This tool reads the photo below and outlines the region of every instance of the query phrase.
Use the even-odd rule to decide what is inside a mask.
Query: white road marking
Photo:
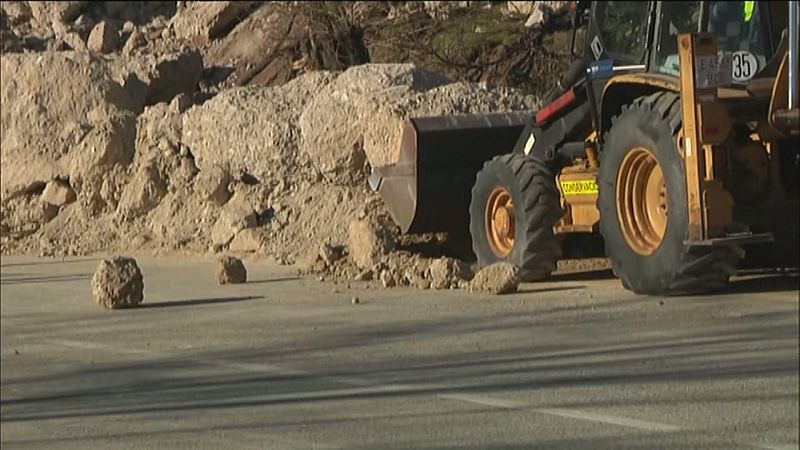
[[[611,424],[650,431],[677,431],[682,429],[682,427],[672,425],[639,420],[582,411],[573,409],[555,408],[531,408],[530,410],[539,413],[575,419]],[[531,406],[530,404],[511,400],[500,399],[487,396],[468,394],[448,394],[437,396],[440,398],[511,409],[527,408]]]
[[[613,416],[570,409],[556,408],[537,408],[535,411],[546,414],[610,424],[650,431],[658,431],[662,432],[677,431],[683,429],[683,427],[672,425]]]
[[[351,389],[327,389],[287,395],[268,395],[252,396],[248,400],[269,402],[288,400],[312,399],[321,396],[338,396],[401,393],[410,393],[433,390],[443,390],[449,387],[444,385],[424,385],[386,384],[376,381],[358,377],[346,376],[316,376],[313,372],[286,368],[271,364],[239,362],[219,359],[187,357],[185,360],[200,364],[226,368],[241,371],[296,376],[309,376],[349,386],[356,387]],[[435,394],[437,398],[508,409],[530,408],[534,412],[568,418],[616,425],[650,431],[673,431],[682,430],[679,426],[562,408],[534,408],[528,403],[469,393]],[[64,339],[46,339],[41,341],[55,345],[83,349],[105,350],[115,353],[146,355],[154,357],[175,356],[157,351],[131,348],[88,342]]]
[[[748,444],[758,448],[772,450],[796,450],[800,449],[800,444],[776,444],[772,445],[768,444]]]
[[[529,404],[515,401],[499,399],[486,396],[471,394],[446,394],[442,395],[438,395],[439,398],[483,405],[512,409],[524,408],[530,406]]]
[[[241,371],[296,376],[307,376],[352,387],[345,389],[324,389],[288,394],[267,394],[248,397],[248,402],[266,402],[295,401],[307,399],[311,400],[326,396],[337,397],[377,394],[392,394],[426,392],[449,389],[447,385],[415,384],[388,384],[375,380],[350,376],[319,376],[310,371],[287,368],[271,364],[240,362],[218,359],[186,357],[187,361],[199,364],[226,368]],[[531,412],[613,425],[654,432],[674,432],[689,428],[671,424],[667,424],[564,408],[537,408],[529,403],[470,393],[450,393],[446,394],[433,394],[436,398],[507,409],[524,409]],[[35,339],[40,343],[82,349],[101,350],[119,354],[144,355],[152,357],[173,357],[178,355],[146,349],[140,349],[66,339]],[[741,443],[756,448],[775,450],[800,450],[797,444],[763,444]],[[174,403],[174,407],[189,407],[199,405],[209,406],[208,402],[200,400],[192,400],[184,402]],[[713,342],[717,339],[700,338],[684,340],[698,343]],[[237,401],[233,400],[221,400],[213,404],[220,406]],[[551,352],[563,356],[571,355],[573,351]]]
[[[125,347],[120,347],[97,343],[64,339],[42,339],[41,342],[59,346],[91,350],[106,350],[114,353],[131,354],[150,356],[159,356],[159,353],[148,350]]]

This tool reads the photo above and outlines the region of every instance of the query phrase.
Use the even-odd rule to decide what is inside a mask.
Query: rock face
[[[92,279],[92,292],[97,303],[108,309],[114,309],[134,307],[142,303],[144,286],[142,274],[135,260],[127,257],[116,257],[109,260],[103,260],[98,267]]]
[[[247,278],[247,273],[244,264],[240,259],[230,256],[223,256],[217,260],[215,268],[215,275],[219,284],[224,284],[245,283]]]
[[[504,262],[500,262],[488,266],[479,271],[475,276],[469,286],[470,292],[491,294],[498,295],[516,292],[520,281],[520,276],[519,269],[515,266]]]
[[[39,54],[4,54],[1,59],[0,96],[0,126],[3,175],[0,184],[4,198],[18,194],[34,185],[56,179],[68,179],[79,197],[93,194],[96,184],[80,182],[96,171],[106,171],[115,165],[126,165],[131,161],[134,151],[135,125],[134,104],[127,92],[111,79],[102,61],[88,55],[69,52],[46,52]]]
[[[355,219],[350,222],[348,230],[349,234],[348,245],[349,253],[350,257],[359,269],[365,269],[369,268],[379,261],[382,256],[393,250],[395,242],[395,237],[393,228],[390,224],[387,219],[371,221],[366,219]]]

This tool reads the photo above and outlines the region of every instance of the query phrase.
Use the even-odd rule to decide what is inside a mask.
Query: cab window
[[[745,82],[754,77],[760,70],[764,68],[771,55],[769,50],[768,29],[766,21],[759,12],[758,2],[752,1],[713,1],[708,4],[708,31],[716,35],[718,50],[722,52],[731,54],[732,78],[734,82]]]
[[[760,12],[758,1],[711,1],[706,4],[708,18],[706,30],[716,35],[718,52],[731,55],[732,79],[734,83],[745,83],[763,69],[770,57],[768,28],[765,20]],[[657,35],[657,44],[653,59],[654,71],[679,76],[679,61],[677,47],[677,34],[701,31],[701,2],[662,2],[660,8]]]
[[[643,59],[646,47],[648,14],[648,2],[642,1],[610,1],[598,3],[595,9],[594,18],[597,28],[602,40],[603,50],[614,58],[632,62],[639,62]]]
[[[679,76],[679,63],[677,45],[677,35],[683,33],[698,32],[700,28],[701,2],[697,1],[687,2],[661,2],[658,23],[657,45],[654,54],[654,71]]]

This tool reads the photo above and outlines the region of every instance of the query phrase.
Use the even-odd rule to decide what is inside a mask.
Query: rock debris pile
[[[530,110],[537,106],[537,99],[514,90],[475,83],[456,83],[411,64],[359,64],[343,70],[295,70],[286,84],[248,84],[240,80],[274,80],[285,65],[253,64],[252,58],[277,42],[252,38],[266,25],[280,23],[277,8],[262,2],[74,2],[3,2],[0,18],[2,25],[2,77],[0,81],[2,152],[0,248],[4,254],[81,255],[97,252],[208,253],[257,254],[329,279],[369,281],[377,285],[446,289],[467,287],[473,269],[454,259],[428,258],[401,248],[401,240],[379,197],[365,183],[371,168],[397,161],[402,122],[410,116]],[[102,264],[96,275],[98,301],[106,307],[130,306],[141,301],[141,275],[133,260],[116,259]],[[114,273],[130,275],[131,280],[117,282]],[[229,76],[224,83],[217,80],[227,69]]]

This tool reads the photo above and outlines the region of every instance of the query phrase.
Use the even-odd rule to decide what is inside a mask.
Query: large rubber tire
[[[556,186],[554,174],[544,166],[518,154],[509,154],[496,157],[486,163],[477,176],[473,187],[470,208],[470,228],[473,250],[480,265],[485,266],[501,261],[506,261],[520,268],[523,281],[538,281],[548,278],[555,269],[557,262],[561,255],[561,244],[554,234],[553,227],[564,214],[560,202],[560,192]],[[513,247],[507,255],[499,255],[493,250],[487,233],[486,212],[487,203],[490,195],[497,188],[503,188],[510,194],[514,207],[514,238]]]
[[[725,287],[743,253],[739,247],[687,247],[684,243],[688,235],[688,205],[684,161],[677,147],[678,133],[681,127],[681,108],[678,94],[666,92],[658,93],[637,99],[614,119],[605,139],[598,176],[599,191],[598,206],[601,215],[600,231],[605,241],[606,253],[612,262],[614,274],[620,278],[624,287],[638,294],[659,295],[680,295],[713,291]],[[636,148],[645,149],[653,155],[661,169],[666,187],[668,214],[665,229],[659,245],[651,254],[645,256],[634,250],[625,238],[617,207],[617,181],[625,156]]]

